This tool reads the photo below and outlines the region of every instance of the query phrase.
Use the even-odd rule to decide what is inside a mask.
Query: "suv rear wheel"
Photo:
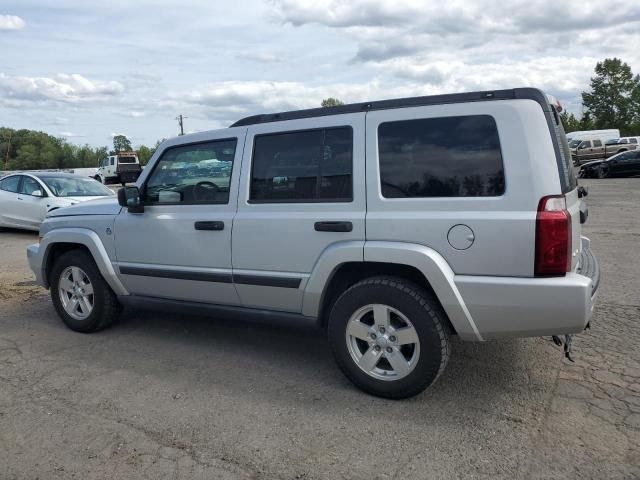
[[[331,311],[328,326],[329,340],[337,362],[342,371],[356,386],[373,395],[395,399],[411,397],[421,392],[435,382],[446,366],[450,351],[449,338],[445,314],[437,300],[425,290],[414,283],[396,277],[375,277],[361,281],[350,288],[336,301]]]
[[[121,311],[121,306],[113,292],[103,278],[93,260],[87,253],[81,250],[72,250],[61,255],[55,262],[51,272],[51,297],[55,308],[62,321],[72,330],[85,333],[93,332],[106,328],[118,317]]]

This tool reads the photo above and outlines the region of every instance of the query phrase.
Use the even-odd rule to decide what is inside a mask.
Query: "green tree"
[[[561,113],[560,117],[561,117],[564,128],[567,133],[579,130],[581,130],[581,123],[579,119],[577,119],[575,115],[565,110]]]
[[[123,135],[115,135],[113,138],[113,154],[123,151],[131,151],[132,149],[131,143],[127,137]]]
[[[151,148],[144,145],[140,145],[137,149],[138,154],[138,158],[141,165],[146,165],[155,152],[155,148]]]
[[[336,98],[330,97],[329,98],[323,99],[321,103],[321,107],[333,107],[337,106],[344,105],[344,102]]]
[[[593,120],[593,126],[598,129],[613,128],[619,128],[622,136],[632,134],[631,128],[636,122],[640,122],[640,75],[633,75],[629,65],[617,58],[607,59],[596,64],[595,71],[595,76],[591,78],[590,92],[582,92],[582,98],[586,117]]]

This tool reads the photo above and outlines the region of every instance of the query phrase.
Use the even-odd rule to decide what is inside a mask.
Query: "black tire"
[[[122,307],[117,298],[102,276],[95,263],[88,253],[82,250],[73,250],[63,254],[55,260],[50,276],[50,292],[53,304],[58,314],[67,327],[77,332],[88,333],[99,331],[111,325],[120,315]],[[59,284],[62,273],[69,267],[78,267],[83,270],[93,286],[93,309],[87,318],[82,320],[75,319],[69,315],[63,306],[59,291]]]
[[[608,175],[608,171],[601,165],[600,165],[597,170],[596,173],[597,178],[599,179],[603,179],[607,177]]]
[[[328,323],[328,338],[337,363],[341,370],[357,387],[370,394],[386,398],[399,399],[415,396],[434,383],[445,369],[450,355],[449,329],[446,315],[436,298],[430,293],[416,284],[401,278],[381,276],[363,280],[354,285],[341,295],[332,307]],[[419,339],[420,347],[420,355],[414,368],[407,376],[391,381],[379,380],[364,372],[356,363],[348,349],[346,331],[349,320],[354,312],[369,304],[385,304],[399,311],[411,321]]]

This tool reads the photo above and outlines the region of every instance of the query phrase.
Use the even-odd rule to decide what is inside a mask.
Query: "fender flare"
[[[343,264],[349,262],[363,262],[392,263],[417,268],[428,281],[441,304],[458,335],[463,340],[484,341],[454,281],[455,274],[444,258],[436,251],[423,245],[402,242],[382,241],[348,241],[333,244],[324,251],[314,266],[306,286],[303,302],[303,316],[318,317],[325,288],[331,280],[335,272]]]
[[[45,287],[49,287],[46,268],[49,262],[49,256],[54,245],[61,243],[82,245],[87,248],[92,256],[102,276],[112,289],[116,295],[128,295],[129,293],[123,285],[117,275],[106,250],[98,235],[92,230],[84,228],[62,228],[49,231],[42,239],[38,250],[43,253],[40,262],[43,274],[42,280]]]

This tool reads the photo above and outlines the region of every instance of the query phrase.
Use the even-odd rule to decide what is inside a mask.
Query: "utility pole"
[[[8,167],[8,162],[10,149],[11,143],[12,130],[9,130],[9,134],[8,141],[7,149],[5,159],[4,166],[4,170],[6,171]]]
[[[180,113],[178,117],[175,118],[178,120],[178,121],[180,129],[180,135],[184,135],[183,120],[185,118],[189,118],[181,114]]]

